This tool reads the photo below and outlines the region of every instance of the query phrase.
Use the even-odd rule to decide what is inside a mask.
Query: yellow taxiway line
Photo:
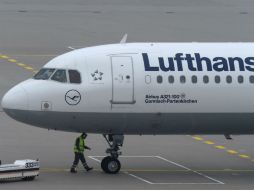
[[[194,140],[202,142],[205,144],[209,145],[213,145],[214,148],[221,150],[223,150],[227,153],[231,155],[235,155],[239,157],[239,158],[248,159],[253,162],[254,162],[254,158],[251,157],[251,156],[244,154],[238,153],[240,152],[232,149],[228,149],[227,147],[220,145],[218,145],[214,142],[210,140],[207,140],[202,137],[194,135],[195,136],[191,136]],[[251,169],[250,171],[252,171]]]

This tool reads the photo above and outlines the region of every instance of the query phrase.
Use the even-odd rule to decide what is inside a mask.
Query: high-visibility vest
[[[74,152],[77,153],[83,153],[85,148],[85,145],[84,138],[81,136],[77,138],[75,142],[74,148]]]

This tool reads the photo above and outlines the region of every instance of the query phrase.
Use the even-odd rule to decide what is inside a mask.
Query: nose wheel
[[[122,135],[115,135],[109,134],[111,135],[103,135],[107,142],[109,146],[109,147],[106,151],[106,153],[110,154],[110,156],[104,157],[101,163],[101,167],[104,172],[110,174],[115,174],[119,172],[121,168],[121,164],[119,160],[118,159],[119,155],[121,155],[120,149],[119,147],[123,145],[124,136]]]
[[[115,174],[119,172],[121,168],[121,164],[119,160],[116,158],[109,156],[108,156],[104,158],[101,163],[101,167],[104,172],[110,174]]]

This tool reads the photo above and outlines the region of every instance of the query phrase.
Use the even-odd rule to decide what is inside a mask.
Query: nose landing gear
[[[114,135],[110,134],[108,135],[103,135],[107,142],[109,146],[109,147],[106,151],[106,153],[110,154],[110,156],[104,157],[101,163],[101,167],[104,172],[107,173],[111,174],[115,174],[119,172],[121,168],[121,164],[119,160],[118,159],[119,155],[121,155],[120,148],[118,148],[123,146],[124,135]]]

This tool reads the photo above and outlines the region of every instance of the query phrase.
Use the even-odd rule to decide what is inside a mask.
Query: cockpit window
[[[49,79],[51,75],[52,75],[55,70],[56,69],[52,69],[44,68],[40,70],[33,78],[39,80],[45,80]]]
[[[70,83],[81,83],[81,77],[79,72],[75,70],[71,70],[67,71],[69,72],[69,77]]]
[[[51,78],[51,80],[54,80],[59,82],[66,83],[67,82],[66,71],[64,70],[57,70]]]

